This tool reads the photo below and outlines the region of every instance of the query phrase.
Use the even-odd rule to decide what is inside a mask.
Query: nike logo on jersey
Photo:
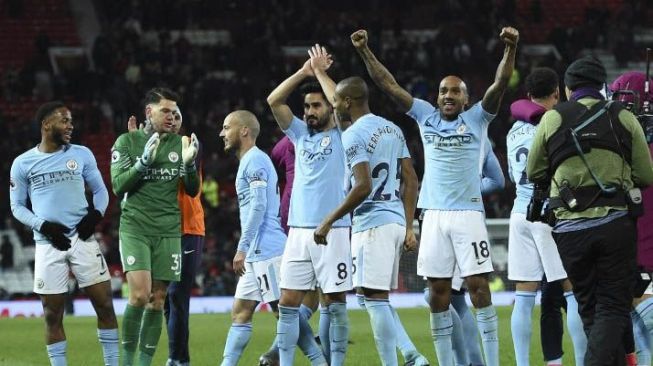
[[[188,251],[184,250],[183,253],[186,254],[190,254],[196,251],[194,250],[190,250]]]
[[[487,261],[489,259],[486,259],[482,261],[477,261],[477,265],[481,265]]]
[[[99,275],[103,275],[107,272],[106,268],[105,270],[99,273]]]
[[[335,285],[338,286],[344,283],[346,281],[343,281],[339,282],[335,282]]]
[[[156,345],[153,345],[145,344],[145,348],[150,349],[155,349],[156,347]]]

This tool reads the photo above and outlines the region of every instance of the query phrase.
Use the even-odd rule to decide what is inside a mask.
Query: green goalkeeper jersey
[[[187,194],[194,196],[199,192],[199,180],[195,166],[186,167],[183,163],[181,136],[174,134],[166,134],[161,137],[155,159],[149,167],[143,172],[139,172],[134,166],[143,152],[146,143],[151,135],[147,134],[141,130],[125,133],[118,137],[112,148],[111,163],[111,180],[114,193],[119,197],[123,197],[121,205],[120,231],[124,232],[150,236],[167,237],[181,237],[181,219],[177,196],[179,180],[183,180],[184,187]]]

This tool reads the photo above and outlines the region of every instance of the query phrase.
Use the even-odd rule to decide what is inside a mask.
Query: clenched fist
[[[367,46],[368,39],[367,32],[366,30],[359,30],[355,32],[350,36],[350,37],[355,48],[362,48]]]
[[[517,29],[510,27],[503,27],[500,34],[500,38],[506,45],[510,46],[514,46],[513,47],[517,45],[519,38],[519,33]]]

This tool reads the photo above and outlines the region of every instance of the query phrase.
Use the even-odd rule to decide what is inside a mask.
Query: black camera
[[[618,100],[622,99],[621,97],[627,96],[631,100],[627,102],[622,102],[625,108],[634,114],[637,118],[644,132],[648,144],[653,143],[653,113],[651,113],[649,103],[644,101],[642,108],[639,108],[640,102],[640,96],[637,91],[629,90],[618,90],[612,93],[612,100]]]
[[[548,215],[545,209],[545,204],[549,197],[550,184],[540,183],[534,183],[533,194],[529,203],[527,207],[526,219],[531,222],[548,222]]]
[[[649,144],[653,143],[653,114],[649,113],[645,113],[647,114],[643,114],[637,115],[637,118],[644,131],[645,136],[647,141]]]

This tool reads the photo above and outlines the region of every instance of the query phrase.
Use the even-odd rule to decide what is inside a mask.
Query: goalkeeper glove
[[[140,172],[144,172],[152,163],[155,159],[157,151],[158,146],[160,141],[158,132],[155,132],[149,139],[146,143],[143,152],[141,156],[138,160],[135,165],[136,170]]]
[[[79,238],[85,241],[94,233],[96,225],[102,219],[102,215],[97,209],[93,209],[88,212],[86,216],[82,218],[76,227]]]
[[[185,166],[190,166],[194,165],[194,162],[198,152],[199,144],[196,135],[193,133],[190,138],[186,136],[182,136],[182,158]]]
[[[64,234],[69,233],[70,229],[62,224],[45,221],[41,226],[39,230],[42,234],[46,236],[48,240],[50,240],[53,246],[57,249],[61,251],[66,251],[71,247],[69,238]]]

